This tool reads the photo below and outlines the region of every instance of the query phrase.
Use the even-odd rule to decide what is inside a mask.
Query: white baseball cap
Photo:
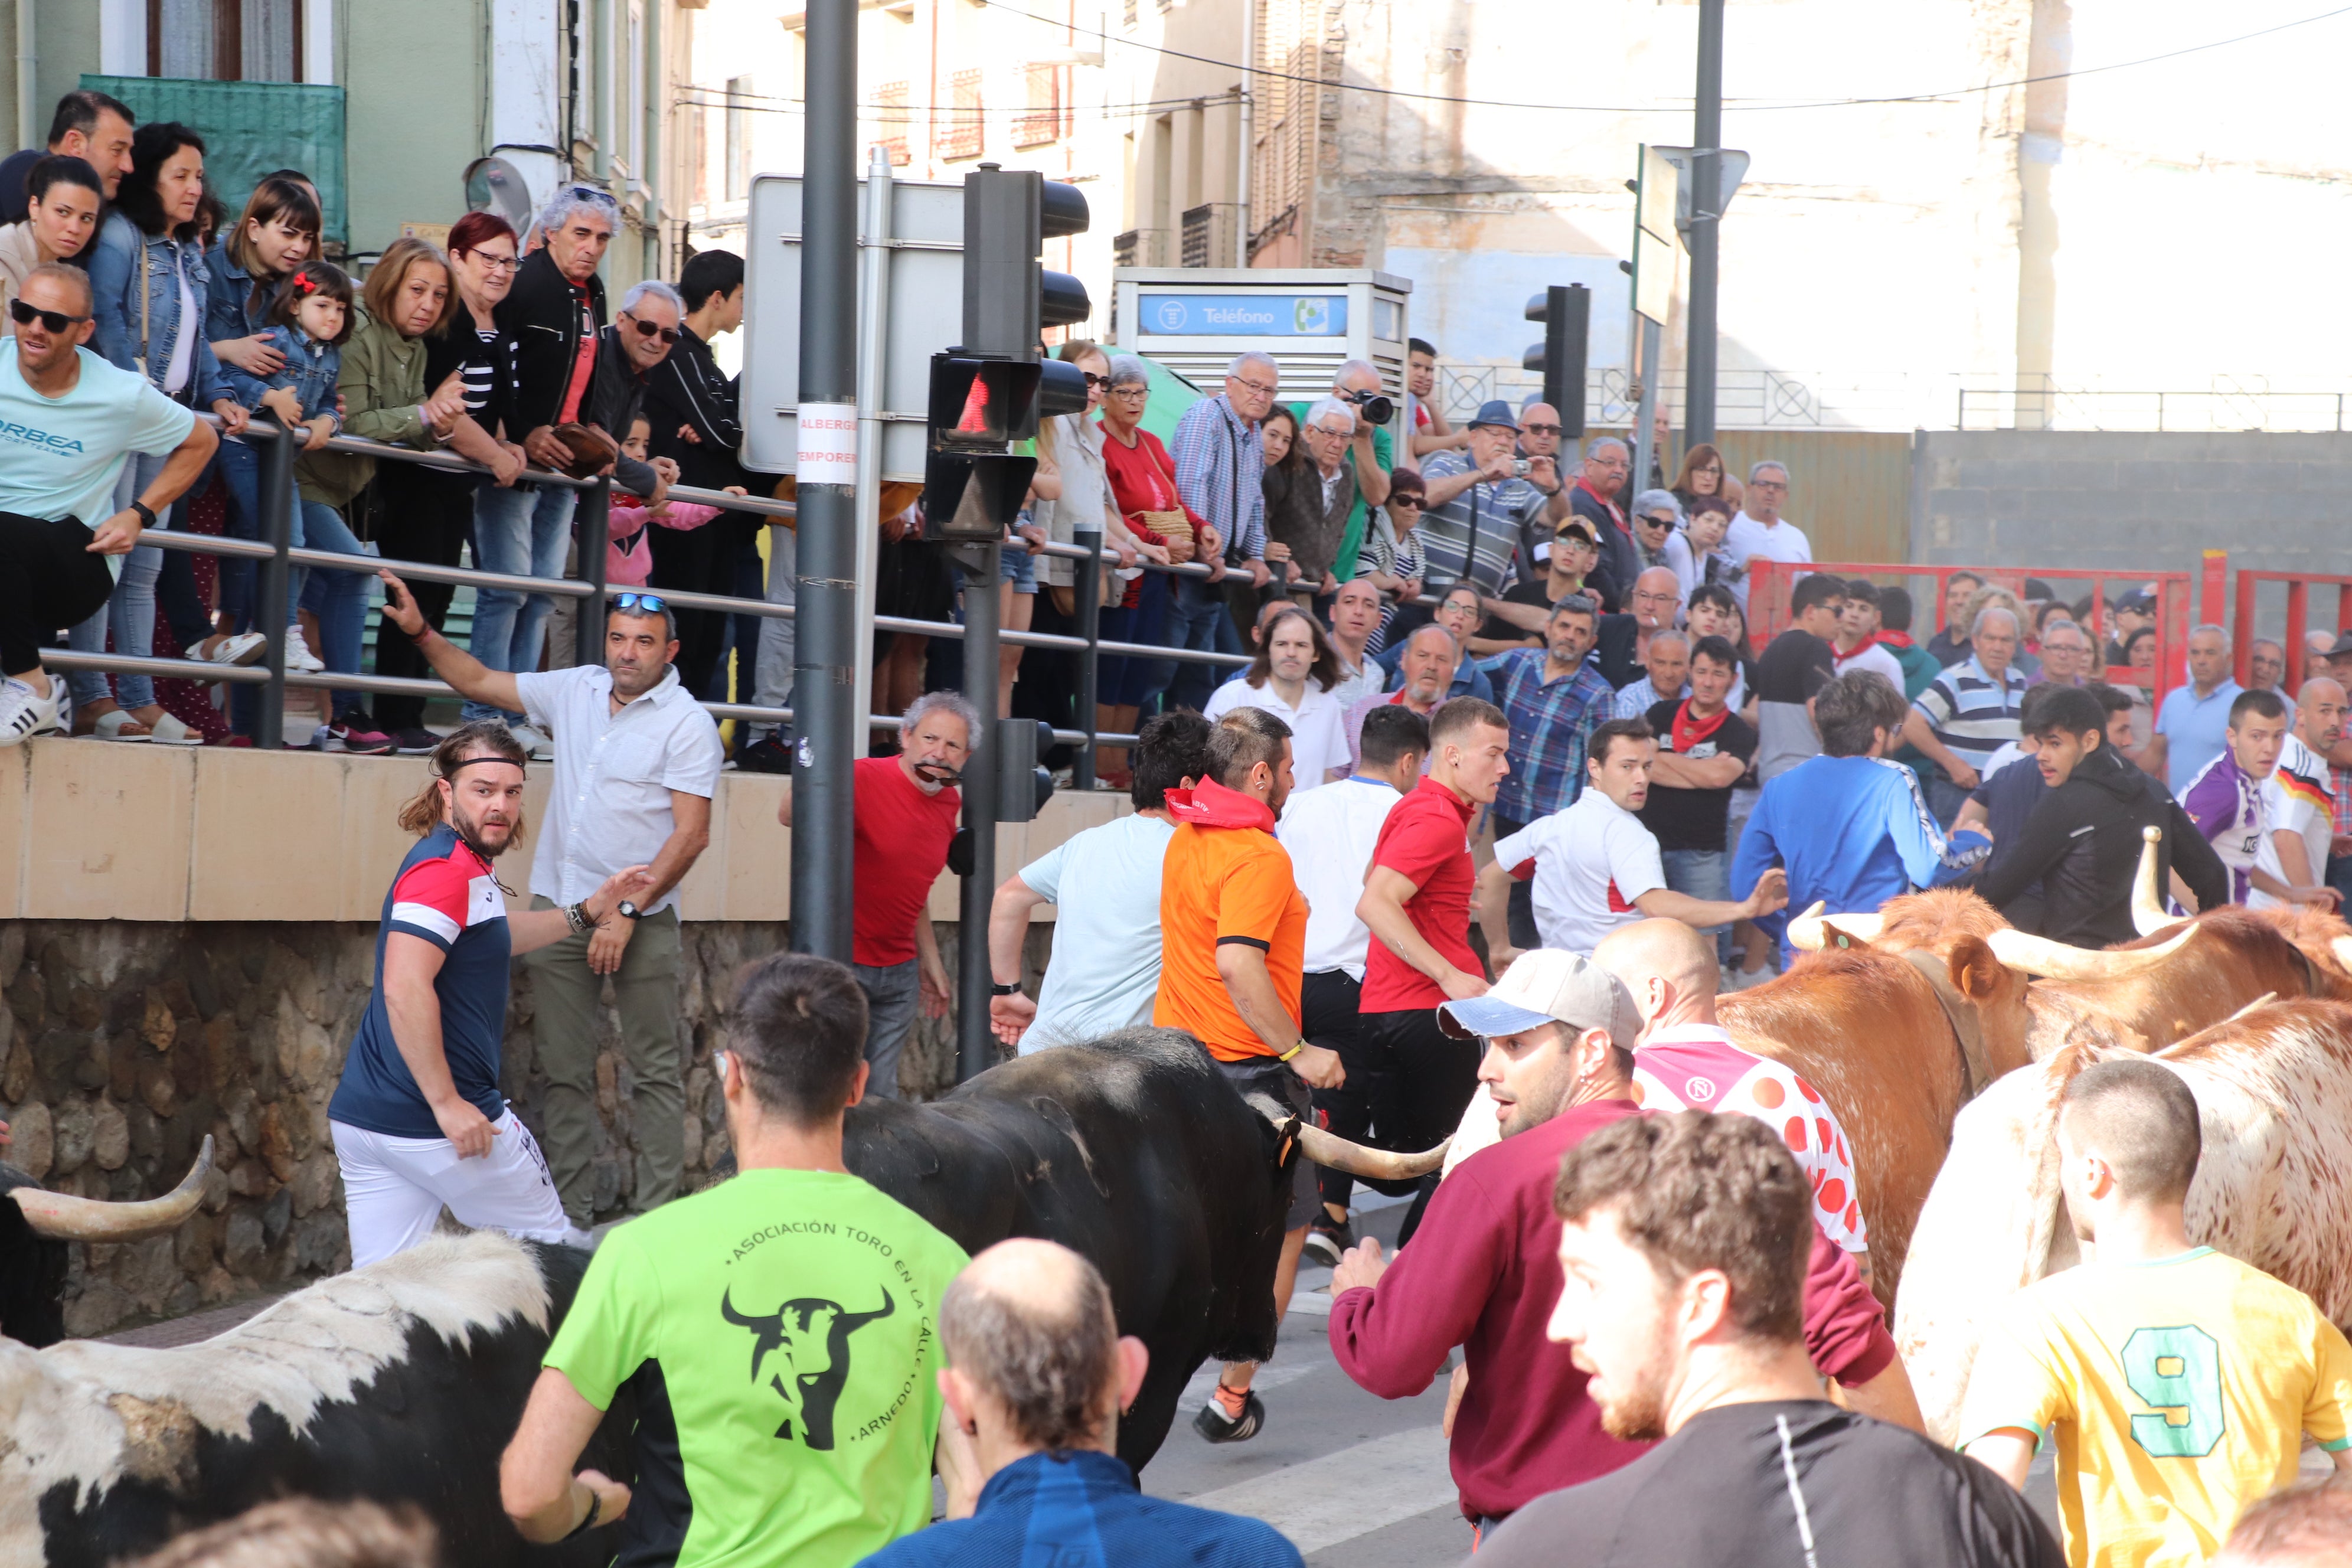
[[[1565,1023],[1577,1030],[1605,1029],[1613,1044],[1631,1049],[1641,1029],[1640,1017],[1631,992],[1617,977],[1581,954],[1560,950],[1538,949],[1523,952],[1488,993],[1475,998],[1450,1001],[1437,1009],[1441,1027],[1454,1037],[1496,1037],[1517,1034],[1550,1022]]]

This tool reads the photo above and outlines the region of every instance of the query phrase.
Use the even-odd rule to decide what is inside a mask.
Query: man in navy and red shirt
[[[1449,1134],[1475,1089],[1476,1050],[1439,1028],[1434,1009],[1450,999],[1477,996],[1487,989],[1485,966],[1469,943],[1470,903],[1475,879],[1468,842],[1468,826],[1481,805],[1491,804],[1508,768],[1509,730],[1499,708],[1464,697],[1433,710],[1428,758],[1417,787],[1391,808],[1379,832],[1357,913],[1370,931],[1360,997],[1360,1037],[1374,1082],[1365,1086],[1378,1145],[1401,1151],[1430,1148]],[[1412,1236],[1434,1178],[1428,1180],[1404,1223],[1399,1244]]]
[[[927,907],[957,829],[961,798],[954,785],[971,752],[978,712],[958,694],[943,690],[924,693],[910,705],[900,721],[898,755],[860,759],[854,764],[853,972],[870,1005],[866,1058],[871,1068],[866,1097],[899,1099],[899,1058],[919,1007],[926,1016],[943,1016],[952,994]],[[793,796],[788,784],[778,812],[780,824],[793,825]]]
[[[402,826],[420,835],[385,898],[376,953],[376,983],[328,1111],[343,1182],[354,1268],[415,1247],[431,1234],[445,1205],[460,1223],[541,1241],[585,1246],[588,1238],[571,1226],[538,1145],[504,1101],[499,1085],[511,958],[598,925],[649,881],[646,865],[618,870],[587,899],[571,907],[509,914],[492,864],[521,832],[525,751],[501,723],[467,724],[441,742],[431,758],[432,783],[401,815]]]
[[[1541,949],[1523,953],[1486,995],[1447,1003],[1440,1011],[1449,1028],[1489,1042],[1478,1072],[1496,1111],[1503,1141],[1464,1162],[1435,1192],[1422,1236],[1390,1263],[1375,1240],[1353,1249],[1335,1272],[1329,1338],[1336,1360],[1357,1384],[1387,1399],[1423,1393],[1457,1344],[1464,1348],[1467,1379],[1451,1434],[1451,1467],[1464,1514],[1480,1532],[1547,1492],[1616,1470],[1648,1447],[1611,1437],[1568,1347],[1549,1342],[1546,1328],[1561,1294],[1560,1233],[1551,1197],[1562,1154],[1596,1130],[1641,1111],[1633,1092],[1633,1047],[1641,1027],[1633,997],[1617,978],[1579,954]],[[1872,1383],[1897,1360],[1881,1308],[1847,1257],[1817,1230],[1807,1278],[1804,1333],[1814,1365],[1849,1388]]]

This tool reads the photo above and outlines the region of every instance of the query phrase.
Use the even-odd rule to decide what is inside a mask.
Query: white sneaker
[[[49,692],[45,696],[37,693],[28,682],[11,678],[0,679],[0,746],[14,745],[40,733],[61,731],[59,719],[64,684],[60,677],[51,675]]]
[[[267,638],[260,633],[248,631],[223,636],[206,657],[210,661],[233,666],[247,666],[259,661],[267,652]]]
[[[299,625],[289,625],[285,631],[285,663],[288,669],[315,673],[323,671],[326,668],[322,660],[310,650]]]
[[[553,753],[551,739],[527,723],[509,726],[510,733],[525,750],[528,757],[533,761],[551,761]]]

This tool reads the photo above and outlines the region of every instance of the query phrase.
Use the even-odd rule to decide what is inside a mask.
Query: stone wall
[[[7,1159],[56,1190],[117,1201],[157,1194],[178,1182],[207,1132],[216,1141],[216,1163],[199,1213],[175,1234],[130,1245],[74,1247],[65,1316],[70,1334],[99,1335],[138,1317],[173,1316],[260,1289],[277,1289],[349,1267],[349,1247],[325,1110],[373,984],[374,923],[21,921],[0,923],[0,1118],[14,1124]],[[687,1052],[687,1184],[699,1185],[728,1145],[709,1056],[719,1045],[721,1007],[740,966],[781,949],[788,931],[781,922],[696,921],[686,925],[679,1024]],[[597,1095],[604,1123],[595,1190],[600,1218],[624,1212],[635,1184],[630,1073],[609,1007],[602,1018]],[[546,1080],[536,1069],[529,971],[517,965],[508,1022],[503,1089],[536,1134]],[[922,1020],[902,1062],[902,1091],[928,1099],[952,1086],[955,1051],[946,1020]],[[1032,928],[1029,969],[1041,971],[1051,926]],[[942,954],[953,971],[957,929],[940,925]]]

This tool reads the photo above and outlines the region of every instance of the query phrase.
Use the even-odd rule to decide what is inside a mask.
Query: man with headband
[[[445,1205],[461,1224],[540,1241],[587,1245],[587,1237],[570,1225],[538,1146],[499,1092],[510,958],[596,926],[646,885],[647,867],[615,871],[590,898],[563,909],[509,914],[492,864],[522,833],[525,752],[501,723],[464,726],[436,747],[426,788],[401,811],[400,826],[418,836],[384,900],[377,946],[375,984],[328,1112],[342,1179],[354,1268],[413,1247],[431,1235]]]
[[[944,868],[961,812],[960,781],[979,722],[978,711],[959,695],[942,690],[923,693],[900,719],[898,755],[858,759],[854,765],[854,877],[853,971],[870,1005],[865,1057],[871,1068],[866,1097],[899,1098],[898,1059],[919,1007],[924,1016],[945,1016],[954,992],[940,954],[928,907],[931,889]],[[793,800],[789,784],[778,812],[780,824],[792,826]],[[1000,996],[1018,992],[1018,983],[995,986]]]

